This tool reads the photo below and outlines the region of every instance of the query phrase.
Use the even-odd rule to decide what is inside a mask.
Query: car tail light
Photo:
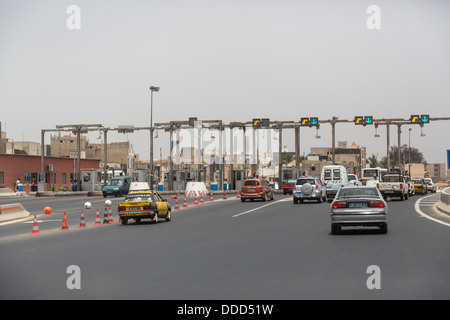
[[[318,185],[316,183],[315,188],[318,189]]]
[[[144,205],[143,208],[143,210],[147,211],[152,209],[151,208],[149,205]]]
[[[345,202],[335,202],[334,204],[333,202],[332,208],[334,209],[341,208],[345,208],[347,207],[347,203]]]
[[[403,184],[400,184],[400,188],[402,191],[403,188]]]
[[[377,183],[377,187],[379,190],[379,183]]]
[[[372,207],[381,208],[385,207],[385,203],[382,201],[372,201],[369,203],[369,207]]]
[[[119,206],[118,209],[119,213],[120,212],[126,211],[126,207],[124,206]]]

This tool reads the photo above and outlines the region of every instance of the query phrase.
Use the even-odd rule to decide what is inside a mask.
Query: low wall
[[[441,194],[440,195],[440,200],[437,204],[438,209],[444,212],[445,213],[450,214],[450,187],[447,188],[442,190]]]
[[[16,204],[0,205],[0,222],[2,222],[14,220],[27,217],[31,214],[19,203],[14,203]]]

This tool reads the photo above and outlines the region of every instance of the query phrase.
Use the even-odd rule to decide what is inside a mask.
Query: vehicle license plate
[[[143,209],[140,207],[130,207],[129,206],[128,211],[138,211]]]
[[[363,203],[351,202],[349,203],[349,207],[354,208],[356,208],[367,207],[367,203]]]
[[[249,188],[249,191],[254,191],[254,188]]]
[[[296,194],[298,196],[300,196],[302,193],[299,191],[297,191]]]

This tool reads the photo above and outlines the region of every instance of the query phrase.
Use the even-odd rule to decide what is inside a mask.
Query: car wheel
[[[331,231],[333,235],[337,235],[340,234],[341,230],[341,227],[337,225],[332,224],[331,227]]]
[[[122,225],[127,225],[128,221],[128,219],[120,219]]]
[[[265,193],[263,199],[263,201],[267,201],[267,193]]]
[[[246,199],[241,197],[241,202],[245,202],[246,200]]]
[[[322,198],[321,195],[318,199],[318,203],[322,203]]]
[[[154,218],[152,221],[155,225],[156,224],[158,223],[158,213],[155,213]]]
[[[298,199],[294,198],[293,201],[294,204],[297,204],[298,203]]]

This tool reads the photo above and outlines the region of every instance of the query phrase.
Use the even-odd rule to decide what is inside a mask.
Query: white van
[[[148,183],[146,182],[131,182],[130,188],[129,189],[129,193],[131,193],[141,191],[150,191],[150,188]]]
[[[322,168],[321,180],[325,184],[326,188],[327,199],[330,203],[334,198],[339,189],[344,186],[348,186],[349,184],[347,172],[344,166],[338,165],[329,165]]]

